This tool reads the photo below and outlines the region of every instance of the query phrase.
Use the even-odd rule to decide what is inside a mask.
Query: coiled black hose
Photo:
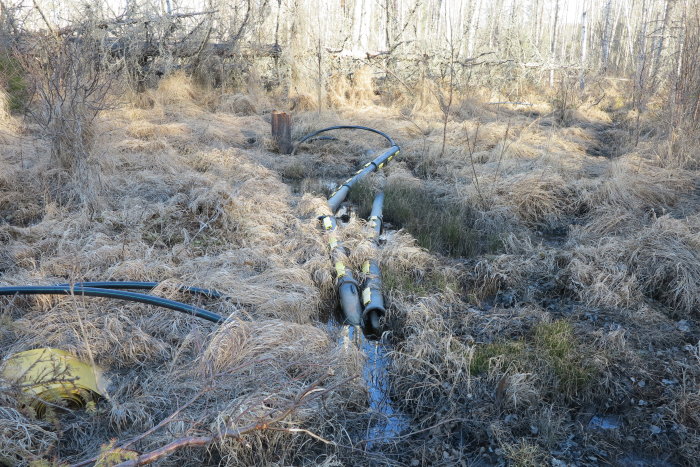
[[[389,142],[390,146],[396,146],[396,144],[390,136],[383,132],[369,127],[356,125],[339,125],[337,126],[327,127],[304,136],[298,140],[291,154],[291,156],[295,154],[297,149],[300,144],[322,133],[329,131],[341,129],[349,129],[362,130],[372,132],[380,135],[386,139]]]
[[[187,304],[151,295],[121,290],[114,290],[102,288],[90,287],[68,286],[62,285],[60,286],[34,286],[0,287],[0,295],[77,295],[117,299],[142,303],[170,309],[184,313],[216,323],[222,323],[226,320],[221,316],[215,313]]]

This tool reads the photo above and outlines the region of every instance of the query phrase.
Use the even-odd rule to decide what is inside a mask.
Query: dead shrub
[[[99,191],[99,178],[92,160],[95,135],[94,122],[99,112],[105,108],[107,94],[112,86],[112,77],[98,38],[88,24],[83,32],[82,41],[73,41],[68,37],[57,37],[52,34],[46,36],[34,35],[33,40],[16,51],[15,55],[27,72],[33,88],[35,105],[29,107],[30,114],[39,125],[43,137],[47,140],[52,164],[67,172],[79,186],[78,194],[83,202],[93,203]]]
[[[368,66],[364,66],[355,70],[352,76],[351,89],[353,105],[361,107],[372,104],[374,97],[374,88],[372,80],[372,69]]]
[[[258,114],[258,110],[254,104],[248,96],[241,94],[237,94],[229,95],[227,94],[220,97],[219,103],[217,107],[218,111],[223,112],[227,112],[246,116]]]

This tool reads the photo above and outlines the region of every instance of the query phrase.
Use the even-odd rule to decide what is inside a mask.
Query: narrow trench
[[[621,124],[614,119],[611,123],[597,124],[591,124],[587,127],[595,140],[586,148],[586,153],[591,156],[613,159],[621,155],[624,142],[618,132],[620,125]]]
[[[390,441],[400,435],[408,426],[408,418],[396,409],[390,397],[391,387],[389,373],[390,362],[388,344],[384,338],[364,333],[366,324],[364,315],[372,305],[374,313],[382,312],[378,319],[385,314],[379,266],[375,273],[370,272],[370,261],[376,261],[376,257],[367,258],[361,274],[367,274],[362,290],[350,270],[346,270],[343,257],[349,252],[337,239],[335,232],[356,217],[358,213],[349,199],[349,193],[357,182],[384,168],[401,149],[388,135],[374,129],[360,126],[335,126],[325,128],[298,139],[298,145],[324,132],[342,129],[363,130],[379,134],[389,142],[391,147],[375,151],[366,150],[363,159],[370,159],[341,185],[324,177],[302,177],[293,181],[285,180],[294,194],[300,195],[308,191],[326,195],[331,214],[318,219],[327,234],[330,247],[329,267],[336,269],[336,307],[322,318],[328,331],[342,348],[354,346],[364,354],[364,360],[361,375],[367,391],[368,415],[367,429],[353,441],[364,444],[365,449],[372,450],[375,445]],[[371,227],[371,239],[378,248],[382,227],[382,213],[384,201],[383,195],[375,197],[378,211],[369,218],[374,226],[379,225],[377,229]],[[368,327],[368,333],[384,332],[373,324]],[[380,299],[370,299],[374,290],[373,286],[378,288]],[[353,303],[355,299],[359,307],[360,318],[356,314],[358,310]]]
[[[391,350],[387,341],[384,337],[378,338],[366,335],[360,327],[343,324],[342,312],[338,301],[336,301],[336,307],[323,315],[323,319],[327,330],[333,337],[338,345],[344,348],[355,347],[363,353],[364,359],[361,375],[364,384],[367,389],[369,417],[367,428],[364,433],[357,441],[365,443],[366,449],[371,450],[377,445],[390,441],[398,436],[409,427],[409,420],[407,416],[397,409],[390,396],[391,388],[389,372],[391,363],[389,354]],[[347,223],[339,219],[339,226]],[[355,211],[347,217],[355,217]]]
[[[341,324],[333,312],[326,323],[327,330],[335,339],[337,345],[346,348],[353,346],[361,350],[365,358],[362,369],[362,379],[367,389],[369,417],[367,428],[363,434],[356,441],[365,443],[366,449],[371,450],[377,445],[388,442],[397,437],[409,427],[409,418],[396,407],[390,396],[390,388],[389,367],[391,363],[389,355],[389,344],[383,339],[371,339],[365,336],[361,329],[357,327]]]

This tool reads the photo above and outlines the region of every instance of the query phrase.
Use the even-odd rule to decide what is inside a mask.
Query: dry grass
[[[29,417],[10,407],[4,406],[0,408],[0,446],[0,461],[9,465],[27,465],[33,461],[37,462],[42,460],[51,452],[57,441],[57,434],[52,431],[48,423],[33,420]],[[3,400],[4,405],[17,405],[20,401]]]
[[[221,96],[217,110],[223,112],[232,113],[242,115],[255,115],[259,112],[255,105],[248,96],[241,94],[235,94],[231,95],[225,95]]]
[[[175,77],[153,92],[155,106],[163,110],[153,113],[126,108],[104,114],[99,124],[103,130],[99,141],[107,151],[113,143],[121,148],[119,153],[101,163],[105,205],[101,211],[91,214],[64,206],[40,207],[39,218],[30,230],[22,223],[29,201],[22,198],[40,187],[20,182],[41,168],[41,154],[33,155],[25,170],[2,171],[2,194],[3,226],[2,280],[6,283],[51,283],[83,279],[108,278],[196,283],[226,291],[230,299],[205,306],[238,320],[220,330],[183,315],[132,304],[76,299],[30,299],[17,301],[10,310],[26,309],[3,336],[3,353],[51,344],[84,358],[89,354],[107,369],[111,379],[110,396],[97,415],[75,413],[62,422],[70,434],[57,445],[55,436],[39,449],[44,429],[25,420],[27,438],[8,438],[2,453],[27,458],[23,453],[31,449],[38,458],[49,452],[74,461],[92,455],[112,436],[123,440],[152,426],[202,389],[207,391],[203,401],[190,408],[186,418],[197,421],[197,426],[217,432],[225,423],[248,423],[273,406],[284,407],[306,386],[318,380],[332,389],[344,378],[348,381],[332,390],[343,396],[325,396],[323,406],[301,407],[285,420],[286,427],[300,426],[323,435],[337,429],[327,409],[337,404],[363,406],[363,391],[356,391],[358,370],[351,348],[337,347],[324,328],[311,325],[320,312],[322,290],[328,290],[326,247],[316,235],[315,220],[302,220],[289,201],[289,190],[275,174],[256,162],[249,152],[217,149],[218,139],[205,129],[220,124],[222,134],[231,123],[224,114],[204,117],[201,104],[192,101],[199,93]],[[311,454],[290,446],[307,446],[311,438],[303,432],[271,432],[220,445],[214,451],[188,452],[185,459],[205,461],[213,455],[248,464],[266,464],[273,460],[303,458]],[[148,450],[185,434],[192,424],[178,422],[140,444],[139,450]],[[166,284],[157,293],[186,300]],[[235,335],[242,340],[242,347],[234,348]],[[93,434],[86,437],[76,434],[86,429]],[[140,374],[136,384],[128,374]],[[242,375],[237,367],[248,367]],[[145,147],[131,142],[144,141]]]
[[[297,406],[274,428],[215,443],[208,449],[181,449],[166,460],[168,464],[310,465],[443,463],[541,465],[555,458],[571,463],[619,463],[631,453],[691,464],[697,454],[697,363],[700,245],[694,172],[659,165],[643,151],[608,159],[588,154],[612,116],[585,102],[569,115],[572,127],[556,127],[545,98],[528,97],[537,108],[481,103],[504,96],[474,88],[457,97],[441,156],[442,129],[435,83],[424,79],[416,89],[380,89],[383,102],[391,92],[391,106],[379,106],[370,68],[352,74],[334,76],[322,95],[332,111],[319,113],[314,90],[298,78],[288,101],[274,102],[276,108],[293,107],[295,136],[338,123],[366,124],[386,131],[402,144],[401,154],[382,175],[352,193],[358,207],[338,236],[350,250],[346,263],[357,269],[373,250],[362,221],[375,190],[385,190],[387,231],[379,252],[388,309],[388,394],[410,425],[403,437],[366,443],[377,416],[369,407],[367,387],[361,377],[367,356],[326,321],[337,304],[326,244],[318,230],[317,216],[328,212],[322,196],[370,158],[366,151],[380,147],[380,138],[357,132],[337,132],[337,140],[304,144],[292,160],[271,152],[266,110],[274,98],[258,91],[220,96],[197,87],[184,75],[172,75],[131,103],[100,115],[96,141],[102,185],[101,206],[93,212],[52,202],[43,194],[52,187],[40,174],[47,169],[45,153],[29,144],[11,126],[9,142],[0,159],[0,279],[3,285],[105,279],[164,280],[157,293],[175,299],[190,300],[232,319],[219,327],[177,313],[141,305],[72,297],[3,299],[0,345],[4,354],[50,344],[104,366],[111,381],[108,397],[92,412],[56,412],[51,425],[23,412],[14,392],[1,386],[0,425],[24,427],[0,442],[0,455],[9,459],[58,458],[69,463],[94,455],[112,438],[123,440],[147,431],[191,400],[176,419],[131,447],[143,453],[189,434],[215,434],[256,422],[262,415],[291,406],[308,387],[328,391]],[[213,302],[180,295],[175,284],[188,283],[222,290],[229,298]],[[617,428],[598,429],[593,417],[621,420]]]
[[[364,66],[355,70],[350,77],[343,74],[335,74],[330,77],[327,88],[327,98],[328,104],[333,108],[344,108],[358,110],[373,104],[375,98],[373,80],[373,70],[368,66]]]
[[[6,124],[11,117],[10,113],[10,109],[9,100],[7,95],[4,90],[0,89],[0,124]]]
[[[571,194],[571,188],[566,187],[564,179],[559,175],[553,172],[551,168],[545,167],[538,172],[534,171],[501,178],[492,189],[495,193],[495,198],[492,203],[512,209],[520,220],[529,226],[542,225],[550,225],[560,223],[563,217],[577,210],[575,199]]]
[[[661,301],[670,307],[674,313],[683,317],[695,317],[700,303],[700,290],[698,286],[700,278],[700,237],[698,237],[698,227],[700,218],[696,215],[683,220],[673,219],[666,216],[657,219],[647,228],[642,230],[635,236],[630,239],[627,245],[627,262],[636,275],[642,286],[648,295]]]

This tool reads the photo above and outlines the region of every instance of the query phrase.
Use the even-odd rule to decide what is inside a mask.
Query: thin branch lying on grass
[[[115,443],[112,449],[72,465],[69,467],[83,467],[93,463],[115,451],[124,449],[144,439],[169,424],[178,420],[178,416],[187,408],[193,404],[208,392],[214,390],[214,384],[209,384],[196,393],[192,398],[154,426],[148,430],[132,438],[121,443]],[[250,366],[257,365],[270,360],[268,357],[261,359],[255,359],[242,364],[223,373],[219,373],[212,376],[212,381],[225,375],[230,375],[236,374]]]
[[[288,428],[268,427],[267,429],[274,431],[279,431],[291,433],[303,433],[326,444],[334,444],[333,442],[328,440],[306,429],[298,428]]]
[[[142,454],[135,459],[120,463],[116,467],[133,467],[152,463],[167,456],[180,449],[188,447],[202,447],[231,438],[238,439],[247,434],[257,431],[273,430],[278,431],[286,431],[291,433],[302,432],[325,443],[331,443],[306,429],[288,429],[270,426],[283,420],[304,404],[312,401],[330,392],[342,384],[347,384],[347,380],[325,389],[319,386],[325,376],[312,383],[304,390],[285,408],[276,414],[274,410],[259,418],[254,422],[239,428],[229,428],[218,433],[207,436],[190,436],[177,439],[166,445],[152,451]]]
[[[177,420],[176,417],[178,417],[181,412],[191,405],[207,392],[213,388],[207,387],[198,392],[198,393],[187,402],[172,413],[152,428],[139,435],[138,435],[123,443],[119,443],[108,451],[75,464],[73,464],[69,467],[83,467],[94,463],[100,459],[106,457],[112,452],[123,449],[147,437],[166,425]]]

